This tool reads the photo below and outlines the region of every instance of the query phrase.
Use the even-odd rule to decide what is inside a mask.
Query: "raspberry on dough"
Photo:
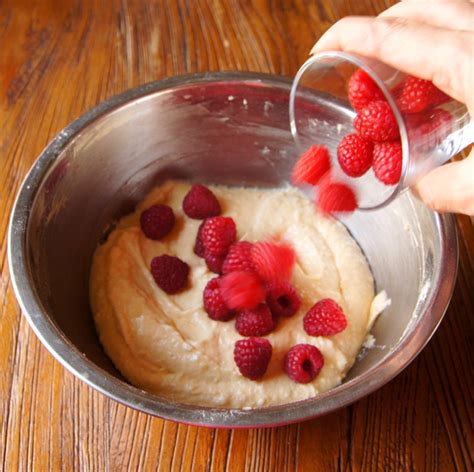
[[[234,360],[241,374],[246,377],[252,380],[256,380],[262,377],[266,371],[272,355],[272,345],[268,340],[263,338],[252,337],[236,341],[234,349]]]

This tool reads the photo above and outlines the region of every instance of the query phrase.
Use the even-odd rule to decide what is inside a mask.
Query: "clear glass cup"
[[[433,104],[418,112],[407,111],[401,100],[404,85],[407,75],[379,61],[341,52],[324,52],[313,56],[304,63],[295,77],[290,94],[290,118],[292,134],[301,152],[314,144],[321,144],[328,147],[333,162],[332,171],[332,178],[349,184],[356,192],[359,209],[368,210],[383,207],[412,185],[422,176],[432,169],[444,163],[470,144],[474,142],[474,125],[464,105],[440,93],[439,103]],[[390,106],[398,124],[402,154],[402,166],[400,179],[396,185],[386,185],[377,179],[371,167],[363,176],[354,178],[345,175],[338,164],[337,155],[337,147],[343,136],[356,132],[352,125],[357,113],[353,108],[348,98],[348,84],[352,74],[360,69],[366,72],[383,93],[382,99],[387,101]]]

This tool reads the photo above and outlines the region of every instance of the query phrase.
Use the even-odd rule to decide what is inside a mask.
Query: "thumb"
[[[461,161],[449,163],[434,169],[421,179],[415,186],[413,190],[425,204],[434,210],[441,212],[446,212],[463,213],[471,216],[474,215],[474,149],[467,158]]]

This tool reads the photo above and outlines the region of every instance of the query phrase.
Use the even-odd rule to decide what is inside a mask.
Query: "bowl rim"
[[[458,260],[458,242],[454,215],[432,212],[440,242],[440,266],[432,285],[440,289],[428,292],[423,323],[419,323],[417,330],[409,330],[403,341],[398,343],[387,356],[361,375],[315,397],[292,403],[264,408],[240,409],[201,407],[173,402],[168,399],[146,392],[115,377],[89,360],[71,343],[42,306],[30,281],[26,244],[29,216],[37,191],[49,168],[69,144],[97,120],[137,99],[147,98],[169,89],[198,83],[205,84],[220,82],[248,82],[270,87],[280,87],[290,93],[291,79],[277,75],[249,72],[213,72],[177,76],[144,84],[126,91],[102,102],[65,127],[44,149],[27,174],[16,197],[11,214],[8,231],[8,260],[13,288],[23,314],[36,335],[53,356],[70,372],[96,390],[110,398],[137,410],[166,419],[188,424],[213,427],[238,428],[280,426],[314,418],[348,405],[373,392],[391,380],[415,358],[434,334],[445,313],[454,289]]]

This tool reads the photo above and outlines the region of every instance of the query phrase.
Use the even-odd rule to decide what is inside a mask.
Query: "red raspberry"
[[[443,109],[432,109],[425,112],[404,116],[405,122],[408,132],[409,138],[412,142],[412,147],[418,152],[430,153],[452,132],[452,117],[450,113]]]
[[[291,348],[285,356],[284,365],[284,369],[287,375],[294,381],[298,383],[309,383],[317,376],[323,367],[324,363],[324,358],[318,348],[309,344],[297,344]]]
[[[249,271],[253,271],[254,269],[251,258],[251,252],[253,245],[252,243],[245,241],[240,241],[231,245],[226,257],[224,263],[222,267],[222,273],[226,274],[230,272],[238,270]]]
[[[357,198],[354,192],[347,184],[340,182],[333,182],[329,180],[320,185],[319,196],[317,204],[322,212],[329,214],[340,212],[352,212],[358,207]]]
[[[330,170],[331,166],[331,162],[328,149],[324,146],[320,145],[313,145],[304,153],[302,155],[294,167],[291,179],[294,185],[300,185],[305,183],[314,185],[318,183],[322,176]]]
[[[204,259],[209,270],[214,273],[221,274],[224,261],[226,256],[224,255],[216,255],[210,254],[207,252],[205,252]]]
[[[362,138],[369,141],[381,142],[393,140],[399,138],[399,129],[396,119],[388,102],[379,100],[369,103],[369,105],[359,112],[354,121],[354,127]]]
[[[162,255],[152,259],[151,264],[151,272],[157,285],[168,294],[174,294],[182,290],[187,286],[189,273],[190,269],[188,265],[177,257],[166,255]]]
[[[348,87],[348,97],[353,108],[357,111],[359,111],[366,107],[370,102],[378,100],[384,100],[385,98],[383,93],[379,87],[365,71],[359,69],[354,72],[349,80]]]
[[[399,97],[403,89],[404,85],[404,81],[400,81],[402,82],[399,82],[394,86],[390,89],[391,95],[396,98]]]
[[[327,298],[319,301],[308,311],[303,320],[303,326],[306,333],[312,336],[332,336],[344,330],[347,326],[347,319],[342,309],[334,300]]]
[[[386,143],[378,143],[374,145],[373,160],[373,169],[376,177],[382,182],[387,185],[394,185],[398,183],[401,177],[402,163],[402,148],[400,142],[390,142]]]
[[[236,225],[232,218],[220,216],[212,217],[205,220],[201,233],[201,237],[206,253],[216,255],[223,255],[227,254],[229,248],[236,238]]]
[[[204,220],[200,225],[197,233],[194,248],[194,253],[200,257],[204,257],[205,255],[205,250],[204,245],[202,239],[202,233],[205,222]]]
[[[423,123],[418,128],[418,132],[423,135],[427,135],[431,133],[435,133],[435,134],[443,139],[452,131],[452,118],[451,114],[447,111],[443,109],[436,109],[422,115],[423,117]]]
[[[171,231],[175,223],[175,217],[173,211],[169,206],[161,204],[156,204],[143,211],[140,216],[140,223],[141,229],[147,238],[155,240],[161,239]]]
[[[270,333],[274,329],[275,325],[270,311],[267,305],[261,304],[254,308],[241,311],[236,318],[235,327],[238,333],[243,336],[264,336]]]
[[[287,244],[268,242],[259,242],[254,245],[251,252],[252,260],[255,269],[262,279],[268,282],[286,281],[290,279],[296,259],[295,251]]]
[[[183,201],[183,209],[185,214],[189,217],[195,219],[203,219],[215,216],[220,215],[221,209],[219,202],[211,190],[204,186],[199,184],[194,184],[186,195]]]
[[[252,380],[256,380],[262,377],[266,371],[272,355],[272,345],[267,339],[253,337],[236,341],[234,349],[234,360],[241,374],[246,377]]]
[[[434,93],[432,101],[432,105],[434,106],[441,105],[448,102],[452,100],[452,98],[448,95],[440,90],[436,88],[436,90]]]
[[[433,82],[426,80],[417,78],[412,76],[408,76],[405,81],[400,95],[397,100],[397,104],[401,112],[412,113],[420,112],[431,106],[442,103],[448,99],[449,101],[449,97],[434,86]]]
[[[217,321],[228,321],[235,315],[235,311],[228,308],[221,296],[220,291],[218,277],[209,280],[203,292],[203,300],[204,308],[210,318]]]
[[[266,301],[275,319],[281,316],[284,317],[292,317],[299,309],[301,304],[301,300],[294,287],[288,282],[278,282],[274,283],[267,284],[267,294]]]
[[[356,134],[351,134],[344,137],[338,145],[337,152],[338,160],[341,168],[349,177],[358,177],[363,175],[370,169],[372,162],[373,143],[366,141]]]
[[[234,271],[222,276],[219,281],[219,285],[221,290],[221,294],[227,306],[233,309],[250,309],[254,308],[264,300],[265,296],[265,291],[260,280],[257,275],[251,272],[243,271]]]
[[[424,113],[414,114],[405,113],[402,115],[408,132],[417,128],[425,122],[425,115]]]

